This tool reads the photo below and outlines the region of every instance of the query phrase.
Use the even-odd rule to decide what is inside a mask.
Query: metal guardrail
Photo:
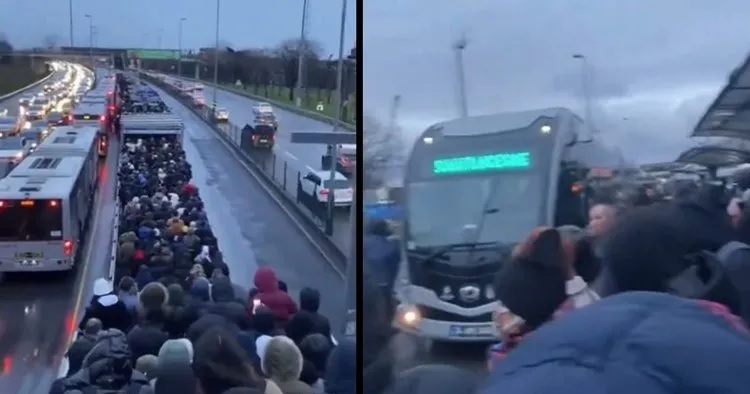
[[[48,75],[39,80],[19,89],[1,96],[0,97],[0,102],[8,99],[27,90],[31,89],[45,82],[51,78],[56,72],[50,72]]]
[[[252,148],[240,138],[241,131],[239,127],[229,124],[217,124],[212,121],[210,115],[210,108],[197,108],[177,91],[172,87],[159,79],[141,72],[141,78],[155,85],[164,90],[197,115],[223,139],[244,159],[243,161],[251,166],[274,188],[301,213],[300,217],[306,220],[308,225],[319,230],[320,240],[324,242],[326,249],[331,251],[335,254],[336,264],[341,268],[346,266],[348,247],[343,248],[337,245],[331,237],[326,235],[323,230],[323,219],[327,212],[324,205],[311,209],[297,196],[298,182],[301,177],[301,170],[295,165],[271,152]]]

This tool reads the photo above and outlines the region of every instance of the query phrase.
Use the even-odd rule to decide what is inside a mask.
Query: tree
[[[376,119],[370,116],[365,116],[363,120],[363,172],[364,178],[361,183],[365,189],[374,189],[383,186],[386,182],[387,168],[397,168],[403,165],[404,157],[404,142],[401,136],[401,129],[395,125],[389,126],[385,125]]]
[[[0,33],[0,64],[9,64],[13,62],[13,56],[3,56],[3,54],[13,52],[14,48],[7,38],[7,37],[4,33]]]
[[[299,54],[303,53],[304,59],[303,80],[309,84],[309,74],[305,69],[309,69],[311,64],[314,68],[319,61],[322,51],[322,47],[318,42],[313,40],[288,39],[281,42],[277,48],[277,56],[282,60],[284,75],[284,85],[289,88],[289,100],[294,101],[294,89],[297,85]]]

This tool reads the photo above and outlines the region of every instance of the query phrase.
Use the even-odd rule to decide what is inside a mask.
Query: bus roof
[[[433,125],[428,128],[424,133],[432,133],[438,130],[442,135],[451,136],[466,136],[488,134],[506,131],[521,129],[528,127],[540,118],[577,117],[572,111],[566,108],[558,107],[523,111],[499,113],[488,115],[484,115],[461,118],[440,122]]]
[[[94,127],[82,125],[74,126],[61,126],[54,129],[36,148],[32,156],[46,156],[53,155],[86,157],[91,152],[89,152],[97,137],[98,130]]]
[[[40,199],[64,198],[68,197],[85,162],[86,158],[80,157],[28,157],[13,169],[8,176],[0,181],[0,200],[9,199],[21,199],[25,198]]]

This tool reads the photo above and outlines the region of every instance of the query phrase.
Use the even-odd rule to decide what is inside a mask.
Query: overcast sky
[[[742,0],[689,1],[681,0],[475,0],[459,2],[452,0],[383,0],[366,2],[364,6],[364,56],[365,110],[381,119],[387,118],[390,100],[395,93],[403,96],[399,124],[414,136],[430,123],[458,116],[455,57],[450,44],[464,32],[470,40],[464,54],[470,114],[476,114],[564,105],[582,114],[581,62],[571,57],[577,53],[584,54],[589,60],[596,99],[595,121],[607,143],[620,145],[628,156],[639,162],[673,160],[680,151],[690,145],[686,135],[710,102],[724,85],[731,70],[740,64],[750,50],[750,2]]]
[[[114,1],[73,0],[74,14],[74,38],[76,45],[87,46],[89,42],[89,26],[84,14],[92,14],[97,31],[97,45],[116,47],[140,47],[157,48],[161,37],[162,48],[178,48],[178,20],[182,17],[188,18],[183,25],[183,44],[185,48],[213,47],[215,40],[216,0],[138,0]],[[302,16],[302,0],[257,1],[253,0],[221,0],[220,17],[220,40],[239,48],[254,48],[273,47],[286,38],[299,38]],[[18,47],[40,46],[48,35],[55,36],[62,45],[69,44],[69,2],[64,0],[1,0],[0,5],[0,32],[8,36],[12,44]],[[338,53],[341,0],[312,0],[309,7],[308,31],[310,38],[319,41],[324,47],[324,56]],[[355,40],[356,14],[356,2],[349,0],[348,5],[347,29],[345,51],[348,52]]]

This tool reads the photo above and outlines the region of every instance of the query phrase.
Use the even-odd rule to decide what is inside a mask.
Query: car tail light
[[[320,195],[325,196],[327,196],[329,192],[329,190],[327,189],[320,189],[319,191]]]
[[[65,240],[63,244],[63,251],[66,256],[70,256],[72,255],[73,247],[73,241],[69,240]]]
[[[49,202],[49,206],[54,208],[58,206],[58,201],[56,200],[50,200]]]
[[[5,202],[4,201],[0,201],[0,208],[4,207],[5,206]]]
[[[100,116],[100,121],[103,122],[106,120],[106,117],[103,115]]]
[[[106,147],[107,143],[107,141],[103,138],[101,139],[100,140],[100,148],[102,148],[102,149]]]

